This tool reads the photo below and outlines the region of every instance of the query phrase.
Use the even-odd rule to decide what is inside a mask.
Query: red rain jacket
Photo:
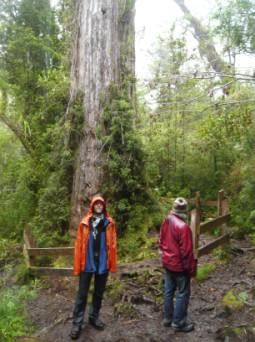
[[[105,201],[102,197],[97,196],[92,199],[90,206],[88,214],[84,216],[79,225],[77,231],[77,235],[75,243],[74,259],[74,263],[73,274],[78,275],[85,269],[88,244],[89,237],[90,231],[89,224],[91,216],[92,218],[94,204],[99,200],[104,206],[104,213],[106,217],[110,222],[106,229],[106,234],[107,256],[107,265],[108,271],[112,272],[116,272],[117,255],[116,238],[116,227],[115,223],[108,213],[107,213]]]
[[[175,214],[171,213],[164,221],[161,226],[160,233],[159,247],[162,252],[162,263],[164,267],[173,272],[180,272],[187,271],[191,276],[195,276],[196,272],[197,264],[196,260],[194,259],[193,252],[192,233],[190,227],[179,217]]]

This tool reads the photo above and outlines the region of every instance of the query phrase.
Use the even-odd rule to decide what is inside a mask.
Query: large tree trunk
[[[127,69],[129,73],[134,74],[134,0],[77,0],[76,5],[76,27],[71,70],[71,104],[78,95],[82,97],[84,118],[83,134],[76,152],[72,195],[71,204],[71,212],[70,227],[71,231],[76,228],[92,195],[100,191],[102,179],[102,163],[103,159],[101,138],[98,134],[97,128],[100,123],[100,119],[103,111],[102,104],[102,99],[107,93],[108,86],[113,83],[121,85]]]

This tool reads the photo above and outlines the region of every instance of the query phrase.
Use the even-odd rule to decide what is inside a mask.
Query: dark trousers
[[[164,318],[178,325],[183,325],[186,321],[188,305],[189,301],[190,293],[190,277],[187,273],[183,272],[172,272],[166,269],[165,272],[165,278],[164,301],[164,308],[163,312],[164,314]],[[175,307],[173,302],[176,290],[177,290],[175,305]]]
[[[94,281],[94,289],[92,303],[89,312],[89,317],[93,319],[98,318],[106,285],[108,274],[109,273],[101,274],[85,272],[81,272],[79,279],[79,287],[73,313],[73,324],[76,325],[81,326],[84,320],[84,315],[86,307],[88,294],[91,281],[93,274],[95,278]]]

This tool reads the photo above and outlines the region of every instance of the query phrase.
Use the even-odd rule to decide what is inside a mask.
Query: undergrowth
[[[13,342],[15,337],[20,336],[28,335],[32,333],[34,329],[31,323],[28,319],[25,312],[25,302],[35,298],[37,294],[38,285],[38,281],[35,281],[29,285],[24,285],[18,288],[6,289],[2,289],[0,292],[1,299],[0,304],[0,341],[7,342]]]

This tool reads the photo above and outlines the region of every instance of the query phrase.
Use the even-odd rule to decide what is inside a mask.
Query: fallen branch
[[[244,247],[240,248],[240,249],[246,252],[247,251],[255,251],[255,247]]]
[[[61,323],[66,323],[67,321],[67,320],[71,319],[70,314],[63,316],[55,321],[50,325],[47,327],[45,327],[35,334],[32,336],[38,338],[41,336],[46,334],[51,330]]]

